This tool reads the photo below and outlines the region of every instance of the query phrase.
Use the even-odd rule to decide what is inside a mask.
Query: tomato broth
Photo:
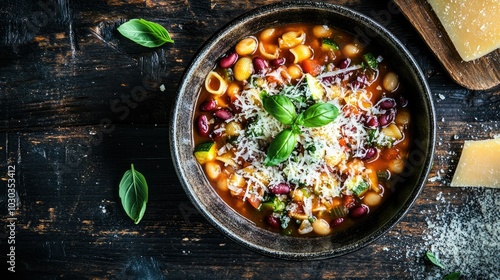
[[[350,34],[330,26],[303,24],[289,24],[266,29],[242,39],[215,63],[201,88],[193,121],[195,156],[211,185],[228,205],[260,227],[287,235],[308,236],[328,235],[345,229],[367,218],[391,196],[391,177],[403,172],[409,148],[411,119],[404,88],[396,72],[391,69],[386,59],[368,45],[361,44]]]

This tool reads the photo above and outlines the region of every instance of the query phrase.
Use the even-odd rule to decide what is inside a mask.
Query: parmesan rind
[[[500,0],[427,0],[442,24],[460,56],[465,61],[470,61],[481,57],[495,50],[500,47]]]
[[[471,186],[478,187],[480,186],[485,187],[500,188],[500,139],[489,139],[491,140],[471,141],[465,141],[462,153],[458,165],[451,183],[451,186],[456,187]]]

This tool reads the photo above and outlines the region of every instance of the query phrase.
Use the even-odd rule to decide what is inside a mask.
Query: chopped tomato
[[[321,72],[321,65],[318,61],[311,59],[307,59],[303,61],[302,60],[301,64],[303,71],[312,75],[312,76],[316,76],[320,74]]]

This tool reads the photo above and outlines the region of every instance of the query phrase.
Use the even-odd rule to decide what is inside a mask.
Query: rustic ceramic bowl
[[[402,218],[412,205],[424,186],[433,158],[435,139],[435,117],[429,89],[424,77],[417,64],[403,45],[384,28],[372,20],[361,14],[343,7],[324,3],[303,2],[297,3],[285,2],[262,7],[247,13],[232,21],[208,40],[198,53],[187,70],[180,85],[176,104],[173,110],[170,135],[172,157],[180,180],[188,196],[201,213],[220,231],[243,246],[270,256],[287,259],[306,260],[329,258],[352,252],[365,246],[386,232]],[[300,22],[323,24],[343,29],[355,35],[358,39],[375,47],[399,75],[400,79],[413,94],[408,95],[413,124],[411,150],[406,168],[396,185],[391,199],[381,206],[378,211],[363,222],[345,231],[324,237],[305,238],[285,236],[259,228],[227,205],[217,194],[209,184],[200,166],[193,157],[193,118],[198,95],[205,78],[216,61],[242,38],[265,28],[281,24]]]

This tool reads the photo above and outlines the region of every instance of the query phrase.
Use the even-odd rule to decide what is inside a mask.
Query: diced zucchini
[[[329,50],[339,50],[339,46],[333,41],[331,39],[323,38],[322,41],[321,45],[322,49],[326,51]]]
[[[262,203],[259,209],[259,210],[262,209],[273,210],[273,212],[280,212],[284,211],[286,206],[284,202],[280,200],[279,199],[278,197],[274,196],[272,198]]]
[[[361,175],[357,175],[347,179],[344,183],[345,187],[349,190],[355,195],[359,197],[361,195],[367,190],[368,190],[370,186],[368,182],[364,180],[362,176]]]
[[[359,183],[353,188],[352,187],[352,192],[357,196],[359,197],[361,195],[366,191],[368,190],[369,186],[368,182],[364,181],[363,181]]]
[[[321,84],[318,79],[307,73],[306,75],[305,73],[305,78],[312,98],[315,100],[322,100],[325,94],[325,90]]]
[[[217,150],[215,142],[206,142],[196,146],[194,151],[194,155],[198,162],[198,163],[203,164],[209,161],[210,161],[214,160],[217,152]]]
[[[375,70],[378,68],[378,62],[376,57],[371,53],[367,53],[363,55],[365,61],[369,67]]]

